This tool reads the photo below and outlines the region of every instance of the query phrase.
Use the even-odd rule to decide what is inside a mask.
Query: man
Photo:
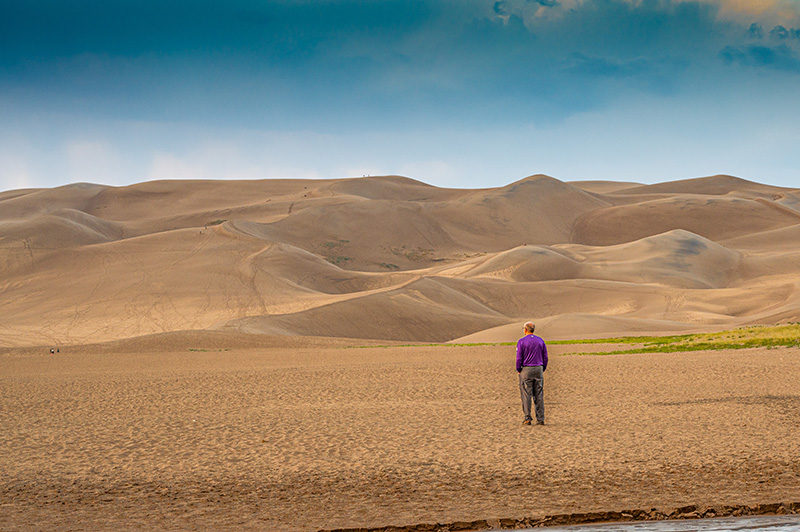
[[[531,410],[531,404],[532,398],[535,405],[536,425],[544,425],[543,378],[543,374],[546,369],[548,362],[547,348],[542,338],[533,334],[536,326],[532,321],[524,324],[524,336],[517,342],[516,368],[519,375],[519,386],[521,394],[522,406],[525,418],[523,422],[524,425],[531,425],[532,421]]]

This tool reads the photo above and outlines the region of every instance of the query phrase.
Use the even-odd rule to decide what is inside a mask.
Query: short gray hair
[[[526,322],[524,325],[525,330],[531,333],[533,333],[535,330],[535,325],[533,322],[529,321],[530,322]]]

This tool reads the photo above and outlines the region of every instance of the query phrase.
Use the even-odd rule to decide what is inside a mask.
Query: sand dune
[[[418,341],[442,342],[452,339],[461,331],[476,331],[508,321],[507,317],[493,310],[479,301],[432,278],[424,278],[407,285],[402,288],[321,306],[295,314],[257,316],[234,320],[225,324],[222,329],[241,330],[252,333],[283,334],[359,338],[383,338],[391,340],[405,340],[412,338]]]
[[[593,245],[608,245],[622,243],[671,230],[682,229],[695,233],[711,240],[721,240],[784,227],[800,223],[800,213],[790,209],[778,209],[766,202],[726,196],[718,197],[691,195],[677,195],[677,196],[631,204],[609,207],[592,211],[583,216],[575,225],[573,236],[575,242]]]
[[[618,188],[616,192],[627,195],[644,194],[697,194],[719,196],[730,194],[745,197],[773,197],[789,192],[793,189],[760,184],[729,175],[712,176],[661,183],[650,185],[638,185],[624,189]]]
[[[392,176],[351,179],[230,181],[158,181],[117,188],[83,183],[56,188],[0,192],[0,346],[85,344],[181,331],[242,331],[277,337],[314,336],[402,341],[445,341],[493,332],[534,317],[554,336],[624,334],[637,331],[668,332],[797,319],[800,225],[800,191],[768,186],[725,175],[652,185],[612,182],[564,182],[538,174],[495,189],[441,189],[406,177]]]
[[[586,339],[607,337],[609,331],[615,331],[621,336],[642,336],[702,332],[707,329],[714,330],[713,326],[701,326],[665,320],[643,319],[632,320],[615,316],[606,316],[593,314],[571,313],[536,320],[536,332],[544,337],[566,339]],[[452,344],[471,343],[503,343],[514,342],[521,336],[522,328],[521,323],[512,323],[499,326],[452,340]]]
[[[627,282],[634,280],[650,284],[673,286],[684,288],[724,288],[735,275],[741,259],[741,253],[727,248],[703,237],[678,228],[662,234],[651,236],[632,242],[604,247],[570,247],[582,255],[593,267],[590,277]]]
[[[636,183],[613,181],[571,181],[567,183],[586,192],[604,194],[616,192],[622,190],[629,189],[636,186],[640,186],[642,184]]]
[[[462,272],[465,277],[472,278],[480,276],[498,278],[515,281],[541,281],[576,278],[581,276],[585,269],[580,262],[571,257],[549,247],[537,246],[522,246],[473,261],[475,265],[467,270],[460,266],[447,271],[455,274]]]
[[[756,232],[722,241],[722,244],[741,249],[746,250],[755,254],[769,252],[776,252],[780,253],[789,252],[799,249],[797,243],[800,242],[800,222],[798,224],[777,229],[760,232]]]

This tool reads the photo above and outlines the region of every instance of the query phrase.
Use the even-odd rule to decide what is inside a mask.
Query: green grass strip
[[[585,352],[567,353],[577,355],[604,355],[650,353],[668,353],[673,352],[757,348],[800,347],[800,323],[791,323],[786,325],[770,326],[752,326],[718,332],[664,336],[639,336],[547,341],[548,345],[624,344],[637,346],[632,348],[597,352]],[[517,342],[488,342],[486,343],[433,343],[351,346],[345,348],[435,347],[514,346]]]
[[[633,348],[590,353],[572,353],[579,355],[602,355],[648,353],[666,353],[684,351],[700,351],[755,348],[800,347],[800,324],[793,324],[777,326],[754,326],[712,333],[691,334],[675,336],[655,337],[635,337],[608,339],[604,342],[591,341],[586,343],[608,343],[639,344]]]

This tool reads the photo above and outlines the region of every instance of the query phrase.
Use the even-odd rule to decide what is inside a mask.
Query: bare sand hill
[[[405,341],[451,341],[535,317],[545,334],[574,336],[649,331],[701,330],[757,323],[800,321],[800,191],[767,186],[724,175],[652,185],[582,182],[568,183],[538,174],[496,189],[441,189],[401,176],[348,179],[236,181],[161,181],[122,187],[78,184],[52,189],[0,192],[0,346],[87,344],[176,331],[238,331],[278,336],[322,336]]]

